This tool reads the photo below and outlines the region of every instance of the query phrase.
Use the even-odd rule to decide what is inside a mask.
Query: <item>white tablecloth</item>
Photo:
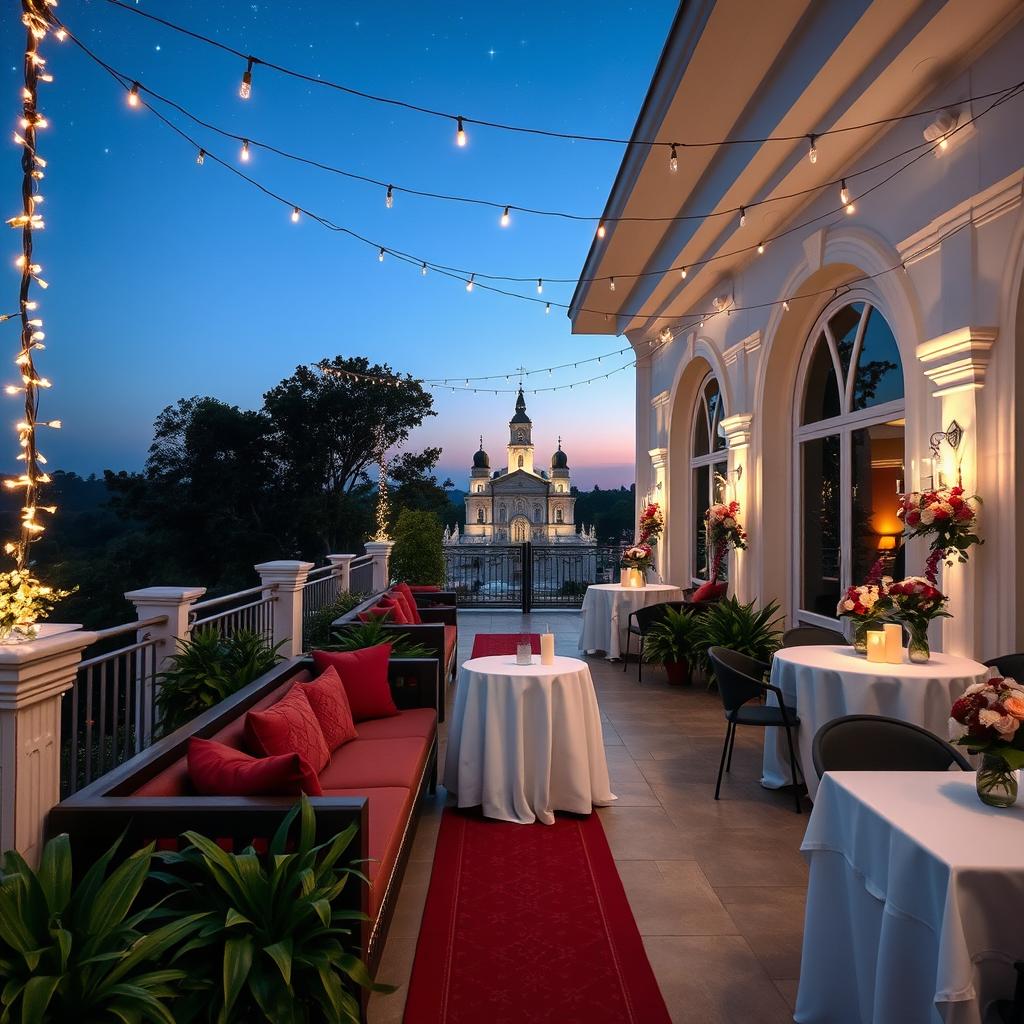
[[[680,588],[665,584],[648,584],[642,588],[625,588],[618,584],[596,584],[587,587],[582,606],[582,625],[578,649],[585,651],[604,651],[609,659],[618,658],[625,648],[629,614],[638,609],[647,605],[673,601],[680,601],[684,598]]]
[[[808,1024],[980,1024],[990,1000],[1011,998],[1014,986],[1013,960],[1024,958],[1024,805],[1002,811],[984,806],[976,796],[974,773],[837,772],[824,775],[801,848],[811,864],[795,1021]]]
[[[460,670],[454,707],[450,719],[444,776],[444,786],[457,795],[459,807],[482,806],[485,816],[527,824],[536,820],[552,825],[555,810],[586,814],[617,799],[611,792],[598,706],[588,666],[576,658],[556,657],[552,666],[542,666],[535,654],[531,666],[517,666],[513,655],[469,659]]]
[[[861,714],[888,716],[921,726],[943,738],[947,738],[949,714],[952,704],[971,683],[987,678],[990,669],[970,659],[933,652],[929,663],[915,664],[905,660],[901,665],[871,662],[848,646],[810,646],[785,648],[775,653],[770,680],[783,691],[786,705],[795,708],[801,720],[797,733],[800,766],[805,777],[812,801],[818,785],[811,754],[814,735],[824,723],[844,715]],[[765,730],[762,785],[776,789],[790,784],[788,752],[784,730],[771,728]],[[770,702],[775,705],[774,694],[769,694]]]

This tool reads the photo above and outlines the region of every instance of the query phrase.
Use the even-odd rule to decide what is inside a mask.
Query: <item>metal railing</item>
[[[62,705],[61,796],[68,796],[148,747],[152,742],[156,723],[155,698],[158,657],[157,649],[164,641],[151,638],[148,628],[166,624],[168,616],[159,616],[98,631],[96,644],[101,645],[121,636],[136,635],[135,642],[94,656],[79,663],[75,685],[64,697]]]
[[[596,545],[531,545],[530,607],[580,607],[587,587],[599,583],[615,583],[619,581],[622,546]]]
[[[307,636],[310,625],[317,614],[324,609],[336,603],[341,593],[341,570],[333,565],[328,565],[311,571],[302,587],[302,612],[303,638]]]
[[[277,599],[277,584],[266,586],[260,586],[200,602],[193,605],[189,621],[190,631],[215,628],[222,637],[227,638],[243,629],[262,635],[269,643],[273,640],[273,604]],[[225,605],[229,606],[207,615],[209,609],[220,608]]]
[[[445,549],[446,587],[457,594],[460,607],[520,607],[523,602],[524,575],[526,544],[509,545],[450,546]]]
[[[373,555],[364,555],[352,560],[350,564],[350,575],[349,588],[351,592],[369,594],[373,592]]]

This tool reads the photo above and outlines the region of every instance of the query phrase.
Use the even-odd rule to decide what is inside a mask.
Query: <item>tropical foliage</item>
[[[303,640],[305,649],[320,649],[330,640],[331,626],[334,621],[365,601],[368,595],[356,593],[347,592],[339,594],[335,601],[316,612],[304,623]]]
[[[709,605],[699,617],[699,631],[695,643],[695,659],[704,672],[712,672],[707,652],[711,646],[721,646],[767,663],[782,644],[782,619],[777,602],[773,601],[758,609],[754,601],[744,604],[733,597],[727,597]]]
[[[388,643],[392,645],[392,657],[420,658],[436,656],[430,649],[414,641],[405,633],[396,633],[386,627],[386,619],[375,617],[364,623],[360,622],[348,624],[334,632],[330,643],[326,644],[320,649],[332,651],[353,651]]]
[[[667,608],[662,619],[650,627],[645,638],[643,652],[645,660],[659,664],[688,663],[692,661],[701,632],[700,615],[692,611]]]

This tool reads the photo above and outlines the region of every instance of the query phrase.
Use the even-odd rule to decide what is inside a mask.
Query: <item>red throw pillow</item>
[[[415,598],[408,584],[403,582],[394,585],[393,592],[401,596],[404,600],[406,604],[406,611],[412,624],[421,624],[422,620],[420,616]]]
[[[377,619],[391,620],[393,617],[393,607],[384,607],[380,605],[376,605],[366,611],[357,613],[357,617],[363,622],[367,622]]]
[[[711,601],[718,600],[726,595],[728,585],[724,582],[718,583],[709,581],[702,584],[693,594],[690,599],[692,601]]]
[[[411,620],[404,603],[400,596],[394,595],[384,595],[378,602],[379,606],[390,609],[392,613],[390,621],[396,624],[410,624]]]
[[[298,795],[321,796],[322,792],[316,773],[305,759],[295,752],[262,758],[256,758],[242,751],[211,740],[193,738],[188,742],[187,763],[190,780],[199,794],[217,796]]]
[[[436,585],[407,585],[412,593],[436,593],[441,592],[441,588]]]
[[[246,742],[254,752],[265,756],[278,754],[297,753],[318,773],[329,763],[330,755],[323,733],[301,684],[292,687],[284,698],[264,710],[247,712],[244,727]]]
[[[348,699],[354,721],[359,722],[372,719],[395,716],[399,713],[393,699],[388,681],[388,663],[392,647],[390,643],[348,652],[312,651],[315,668],[322,671],[333,665],[340,677]]]
[[[345,689],[335,668],[331,665],[313,681],[298,684],[305,694],[321,728],[327,747],[331,751],[358,737]]]

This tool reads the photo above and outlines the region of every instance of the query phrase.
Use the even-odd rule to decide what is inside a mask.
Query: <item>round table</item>
[[[604,651],[609,659],[619,658],[626,643],[629,615],[639,608],[653,604],[683,600],[682,590],[675,586],[664,584],[649,584],[641,588],[627,588],[617,584],[595,584],[587,587],[582,606],[582,625],[578,649],[585,651]]]
[[[458,807],[482,806],[484,816],[513,822],[553,824],[555,810],[586,814],[617,799],[611,792],[598,706],[588,666],[579,659],[558,656],[550,666],[541,665],[535,654],[529,666],[518,666],[513,655],[474,658],[462,664],[449,726],[443,785],[457,796]]]
[[[817,730],[826,722],[845,715],[863,714],[887,716],[918,725],[943,738],[947,738],[949,714],[952,704],[970,684],[987,678],[991,671],[980,663],[967,658],[934,652],[927,663],[917,664],[905,660],[898,664],[871,662],[848,646],[804,646],[778,650],[772,663],[771,682],[782,690],[786,705],[795,709],[801,720],[797,733],[800,766],[813,801],[819,781],[812,762],[812,743]],[[762,786],[777,788],[791,784],[785,732],[771,727],[765,731]],[[774,694],[768,693],[768,703],[777,704]]]

